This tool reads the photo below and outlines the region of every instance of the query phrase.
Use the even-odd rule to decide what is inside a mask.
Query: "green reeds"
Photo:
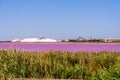
[[[100,52],[96,53],[92,52],[91,53],[83,52],[78,52],[74,53],[57,51],[43,52],[30,52],[11,50],[0,50],[0,79],[15,78],[42,78],[49,79],[74,79],[93,80],[101,80],[112,79],[116,80],[120,79],[120,52]]]

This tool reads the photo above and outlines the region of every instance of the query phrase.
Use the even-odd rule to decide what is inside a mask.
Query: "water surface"
[[[33,52],[35,51],[39,52],[46,51],[52,51],[50,50],[57,51],[63,51],[76,52],[80,51],[91,52],[96,52],[105,51],[120,52],[120,44],[118,43],[0,43],[0,49],[6,49],[4,50],[11,49],[21,50]]]

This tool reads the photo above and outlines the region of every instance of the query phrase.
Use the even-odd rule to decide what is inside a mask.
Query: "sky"
[[[31,38],[36,37],[38,38],[43,37],[57,39],[75,39],[79,36],[89,39],[90,37],[93,38],[99,39],[102,38],[120,38],[120,0],[0,0],[0,40],[10,40],[18,38],[22,39],[25,38]]]

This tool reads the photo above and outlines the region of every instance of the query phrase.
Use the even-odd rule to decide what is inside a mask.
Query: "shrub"
[[[120,77],[120,53],[118,52],[99,52],[97,53],[93,52],[89,53],[85,52],[78,52],[74,53],[57,51],[43,52],[30,52],[11,50],[0,50],[0,77],[1,79],[14,78],[40,78],[59,79],[83,79],[87,80],[96,79],[119,79]]]

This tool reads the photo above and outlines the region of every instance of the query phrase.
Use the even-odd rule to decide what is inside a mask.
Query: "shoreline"
[[[67,44],[71,43],[70,44],[74,43],[72,44],[120,44],[120,42],[3,42],[5,41],[1,42],[0,43],[29,43],[27,44],[32,43],[40,43],[51,44],[49,43],[53,44],[57,44],[58,43],[63,44],[63,43]]]

